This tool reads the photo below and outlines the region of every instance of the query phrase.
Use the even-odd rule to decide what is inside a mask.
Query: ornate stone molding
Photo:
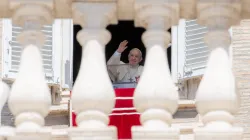
[[[19,1],[13,0],[15,1],[11,1],[9,6],[11,11],[13,11],[11,16],[12,20],[12,23],[20,26],[24,26],[24,23],[30,20],[32,20],[42,24],[43,25],[47,24],[51,24],[54,20],[53,14],[53,0],[48,0],[44,1],[40,0],[36,1]],[[37,19],[34,19],[35,18]],[[38,20],[40,21],[37,21]]]
[[[180,18],[189,19],[195,19],[197,15],[196,5],[198,0],[179,0],[180,6]]]
[[[74,8],[73,3],[102,3],[100,4],[107,3],[117,3],[117,14],[119,19],[122,20],[132,20],[136,14],[136,13],[132,7],[137,3],[139,2],[146,3],[158,3],[156,2],[165,3],[169,3],[176,2],[178,1],[172,0],[161,0],[156,1],[148,0],[147,2],[140,0],[127,0],[123,2],[124,1],[118,0],[120,1],[112,0],[60,0],[49,0],[43,1],[45,0],[28,1],[10,0],[12,1],[6,0],[1,0],[0,5],[0,17],[11,17],[12,12],[11,11],[10,5],[14,5],[13,4],[17,5],[21,3],[25,3],[29,2],[42,4],[47,3],[47,5],[53,9],[54,13],[54,17],[59,18],[72,18],[73,16],[72,8]],[[178,3],[179,3],[180,7],[178,11],[180,14],[180,18],[190,19],[194,19],[196,18],[198,13],[197,12],[196,8],[197,2],[199,0],[179,0]],[[242,19],[246,19],[250,17],[250,11],[248,7],[250,1],[246,0],[235,0],[231,2],[233,2],[237,1],[242,4],[241,5],[242,9],[241,13],[241,17]],[[206,0],[206,2],[211,3],[215,2],[210,0],[211,1]]]
[[[77,2],[73,3],[73,16],[74,22],[75,24],[79,24],[83,27],[86,28],[104,28],[109,24],[117,24],[116,7],[116,3],[112,2],[108,3],[88,3]]]
[[[18,3],[12,3],[11,8],[12,6],[13,11],[12,18],[12,24],[15,25],[19,26],[23,28],[23,32],[17,37],[17,41],[23,45],[27,45],[31,43],[38,46],[38,47],[42,47],[46,38],[45,37],[41,30],[44,24],[45,25],[51,24],[54,22],[54,18],[52,15],[52,5],[49,4],[51,3],[45,3],[33,2],[27,3],[22,2]]]
[[[226,1],[216,2],[210,1],[202,2],[198,3],[197,8],[198,13],[197,17],[198,21],[199,24],[207,26],[210,28],[225,29],[229,29],[232,25],[236,25],[239,23],[240,19],[241,9],[241,5],[240,1],[235,1],[237,0],[234,1],[230,2],[230,3]]]
[[[250,8],[249,10],[250,1],[248,0],[241,0],[241,9],[242,7],[241,18],[244,19],[249,19],[250,17]]]
[[[10,1],[8,0],[3,0],[1,1],[0,2],[0,16],[1,18],[5,17],[3,18],[10,17],[11,16],[11,12],[9,8],[9,5]]]
[[[12,16],[12,23],[25,28],[31,28],[29,29],[36,28],[41,28],[41,25],[52,24],[54,20],[51,9],[50,10],[47,6],[39,4],[23,4],[16,8]],[[30,12],[33,11],[35,12]],[[30,27],[25,27],[28,26]]]
[[[72,18],[72,6],[73,0],[34,0],[36,1],[28,0],[21,0],[23,1],[17,0],[1,0],[0,3],[0,17],[8,18],[12,16],[12,10],[17,8],[20,5],[29,3],[36,4],[40,4],[45,5],[51,9],[52,11],[53,9],[53,14],[55,18]],[[30,7],[31,9],[33,8],[31,7]]]
[[[135,17],[134,22],[135,20],[135,26],[138,27],[150,28],[150,26],[158,27],[163,28],[163,30],[169,29],[172,25],[178,24],[179,16],[179,3],[175,2],[163,1],[153,1],[155,0],[145,2],[145,1],[140,0],[136,0],[135,5]],[[153,21],[156,20],[163,20],[163,22],[161,21],[157,21],[162,25],[154,25],[158,23]],[[154,22],[154,24],[150,24],[149,22]]]
[[[72,1],[74,0],[52,0],[55,2],[53,3],[55,16],[57,18],[72,18]]]
[[[104,3],[85,3],[77,2],[73,4],[73,16],[75,24],[79,24],[85,29],[83,30],[82,30],[78,33],[77,38],[79,42],[82,46],[84,46],[86,42],[90,40],[97,39],[101,44],[105,46],[110,40],[111,39],[111,35],[108,30],[105,29],[108,24],[117,24],[118,22],[116,12],[116,3],[112,2]]]

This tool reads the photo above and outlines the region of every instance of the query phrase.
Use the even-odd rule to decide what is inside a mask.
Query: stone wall
[[[249,139],[250,139],[250,20],[243,20],[240,25],[241,26],[236,26],[232,28],[233,33],[232,44],[232,50],[233,60],[232,58],[233,65],[233,69],[236,79],[237,93],[239,94],[240,104],[240,108],[238,113],[236,116],[236,125],[240,126],[244,128],[244,140]]]

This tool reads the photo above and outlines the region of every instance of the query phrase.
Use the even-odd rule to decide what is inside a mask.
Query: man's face
[[[141,54],[139,50],[133,49],[135,50],[131,50],[128,57],[129,63],[129,64],[133,66],[137,65],[141,62],[142,58]]]

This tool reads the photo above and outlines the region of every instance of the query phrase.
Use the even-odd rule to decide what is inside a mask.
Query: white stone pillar
[[[83,2],[85,3],[78,2],[80,3],[74,3],[73,6],[74,22],[79,24],[84,28],[77,35],[77,39],[83,48],[82,53],[81,67],[72,92],[72,103],[73,109],[77,115],[76,121],[78,125],[78,128],[73,128],[69,130],[69,136],[71,140],[77,140],[84,139],[93,140],[102,139],[109,140],[113,140],[117,139],[117,133],[116,128],[112,126],[108,126],[109,120],[109,114],[111,113],[115,103],[115,94],[110,80],[107,71],[105,57],[105,46],[111,38],[111,34],[104,28],[110,23],[115,23],[117,22],[115,14],[116,10],[116,3],[91,3]]]
[[[172,116],[176,111],[178,107],[178,94],[177,89],[172,81],[168,64],[166,50],[171,39],[170,34],[166,30],[170,28],[173,24],[177,24],[179,18],[178,13],[179,10],[178,3],[173,3],[153,0],[145,4],[143,1],[137,1],[135,5],[136,8],[135,25],[144,27],[148,30],[142,35],[142,39],[147,49],[146,59],[143,73],[137,86],[134,95],[134,105],[141,114],[140,121],[141,119],[142,126],[136,126],[132,127],[132,136],[133,140],[160,140],[164,139],[179,140],[179,129],[171,128]]]
[[[236,2],[229,1],[213,2],[205,1],[207,2],[200,2],[198,5],[198,23],[207,26],[209,30],[205,37],[205,41],[211,50],[210,57],[209,57],[206,70],[196,94],[196,106],[198,111],[202,116],[202,120],[204,124],[204,127],[195,129],[194,132],[196,140],[230,140],[228,139],[238,140],[242,139],[242,128],[238,128],[233,126],[234,119],[234,115],[238,110],[239,105],[238,101],[239,101],[236,93],[235,80],[232,71],[229,56],[229,47],[231,42],[230,35],[228,31],[231,25],[237,24],[240,20],[241,7],[240,3]]]
[[[19,26],[23,28],[20,34],[18,35],[17,40],[23,47],[20,66],[18,75],[12,87],[11,93],[8,101],[10,110],[13,114],[15,116],[16,134],[13,139],[28,139],[30,138],[38,140],[45,140],[50,138],[51,131],[44,128],[44,118],[49,112],[51,101],[51,96],[47,85],[45,79],[40,49],[44,45],[45,41],[45,36],[41,30],[43,25],[48,24],[52,24],[53,21],[52,12],[48,6],[44,4],[34,4],[24,3],[26,4],[13,5],[14,12],[12,16],[12,23]]]

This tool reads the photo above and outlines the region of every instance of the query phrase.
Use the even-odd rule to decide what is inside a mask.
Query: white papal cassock
[[[108,63],[108,70],[110,77],[111,78],[113,82],[119,83],[126,82],[137,82],[137,81],[140,77],[143,70],[143,66],[137,65],[139,66],[132,66],[121,61],[120,62],[121,53],[120,53],[116,51],[109,60]]]

